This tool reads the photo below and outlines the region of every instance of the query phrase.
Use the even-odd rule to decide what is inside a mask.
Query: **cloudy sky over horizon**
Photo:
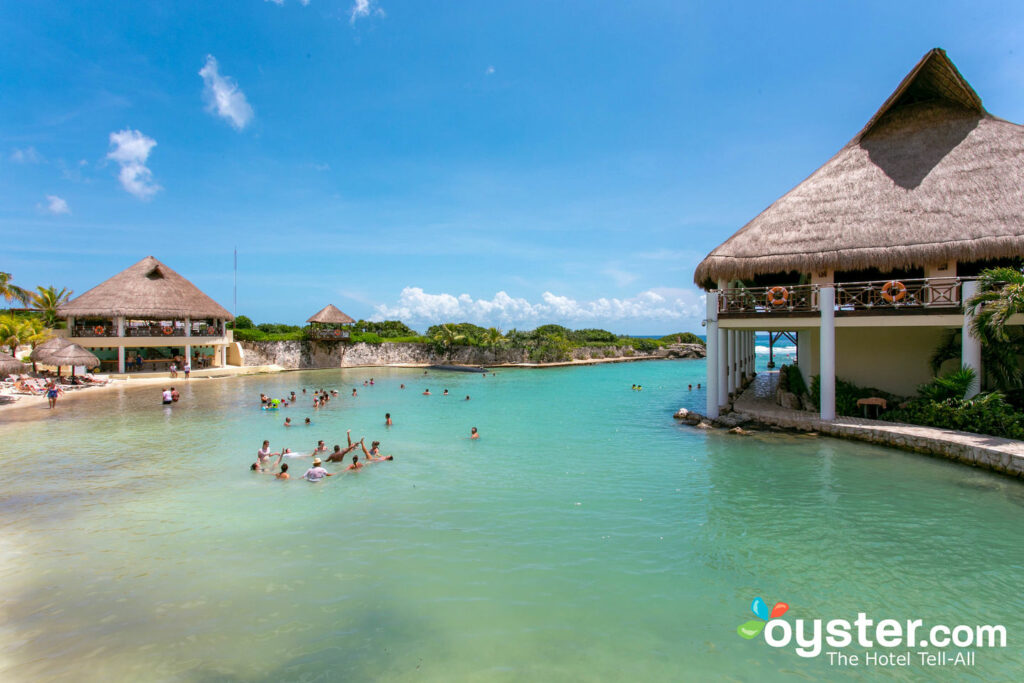
[[[705,254],[828,159],[855,134],[928,48],[943,46],[994,115],[1024,122],[1024,53],[1017,49],[1024,18],[1021,3],[817,3],[609,2],[421,3],[410,0],[242,0],[230,3],[32,2],[0,5],[2,106],[0,112],[0,267],[23,286],[54,285],[81,292],[151,253],[231,308],[233,252],[239,249],[238,312],[259,321],[300,322],[329,302],[358,318],[400,318],[417,328],[448,319],[519,329],[548,322],[644,334],[701,330],[703,295],[692,283],[693,268]]]

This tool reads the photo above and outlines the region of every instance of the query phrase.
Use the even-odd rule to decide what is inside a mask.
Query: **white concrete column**
[[[227,366],[227,345],[220,345],[220,365],[222,368]]]
[[[728,375],[727,370],[728,360],[728,336],[727,331],[719,326],[718,333],[718,339],[719,357],[717,365],[718,367],[718,403],[721,408],[728,404]]]
[[[117,337],[125,337],[125,316],[115,316],[114,322],[115,322]]]
[[[118,355],[117,359],[118,363],[118,373],[122,374],[125,373],[125,360],[126,352],[123,341],[121,341],[125,335],[125,320],[124,316],[115,316],[114,321],[116,328],[116,334],[119,339],[118,344]]]
[[[120,345],[117,350],[118,352],[117,360],[118,364],[118,373],[122,374],[125,373],[125,357],[126,353],[124,345]]]
[[[821,317],[820,335],[820,416],[822,420],[834,420],[836,416],[835,403],[835,323],[834,312],[835,290],[834,286],[823,286],[819,290],[820,313]]]
[[[708,292],[706,299],[706,337],[707,341],[706,348],[706,416],[710,418],[717,418],[719,414],[718,395],[718,367],[720,351],[718,341],[718,291]]]
[[[737,352],[738,330],[729,330],[727,335],[728,351],[728,360],[729,362],[727,371],[728,379],[728,393],[732,394],[736,391],[737,385],[737,376],[738,356]]]
[[[973,317],[966,311],[966,304],[977,292],[978,285],[976,281],[967,281],[962,284],[962,291],[961,295],[965,310],[962,327],[962,365],[969,367],[974,370],[976,378],[964,397],[971,398],[979,393],[982,374],[981,341],[974,334],[972,328]]]

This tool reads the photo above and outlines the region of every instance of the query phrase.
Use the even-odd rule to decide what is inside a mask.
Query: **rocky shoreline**
[[[259,342],[241,341],[240,344],[244,366],[275,365],[288,369],[314,369],[385,366],[425,366],[441,364],[490,367],[542,367],[572,364],[681,358],[705,358],[705,348],[699,344],[675,344],[659,348],[651,352],[641,352],[627,346],[584,347],[572,349],[570,360],[547,363],[531,362],[529,349],[492,349],[464,346],[456,347],[448,354],[438,352],[429,344],[383,342],[379,344],[311,341],[287,341]]]

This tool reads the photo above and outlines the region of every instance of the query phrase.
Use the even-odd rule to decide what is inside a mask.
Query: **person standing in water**
[[[480,437],[479,433],[476,427],[472,427],[471,430],[471,434],[470,439],[473,440],[479,439]]]
[[[304,479],[314,483],[322,481],[325,477],[329,477],[335,475],[322,467],[322,461],[318,458],[313,458],[312,467],[308,469],[304,475]]]
[[[52,381],[47,384],[46,390],[46,394],[48,401],[49,408],[52,409],[55,407],[58,395],[59,395],[60,391],[59,387]]]
[[[386,413],[385,416],[385,425],[387,426],[391,426],[393,425],[390,413]]]

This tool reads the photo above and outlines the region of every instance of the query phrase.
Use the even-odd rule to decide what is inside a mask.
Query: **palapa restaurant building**
[[[227,348],[233,341],[232,331],[226,328],[226,322],[234,319],[231,314],[182,276],[152,256],[149,256],[58,308],[58,315],[67,320],[67,336],[69,340],[93,351],[107,368],[123,374],[127,370],[165,370],[173,358],[180,355],[191,360],[195,370],[197,365],[226,366]],[[134,363],[141,356],[142,364]]]
[[[940,48],[926,54],[858,134],[830,160],[714,250],[696,268],[695,282],[707,290],[708,414],[716,417],[747,374],[754,372],[754,331],[795,333],[798,365],[807,383],[820,374],[820,418],[835,419],[835,378],[908,396],[934,375],[928,361],[944,338],[960,331],[963,363],[982,377],[980,342],[968,332],[971,321],[962,304],[976,292],[975,276],[986,267],[1019,264],[1024,248],[1024,127],[988,114],[979,97]]]

